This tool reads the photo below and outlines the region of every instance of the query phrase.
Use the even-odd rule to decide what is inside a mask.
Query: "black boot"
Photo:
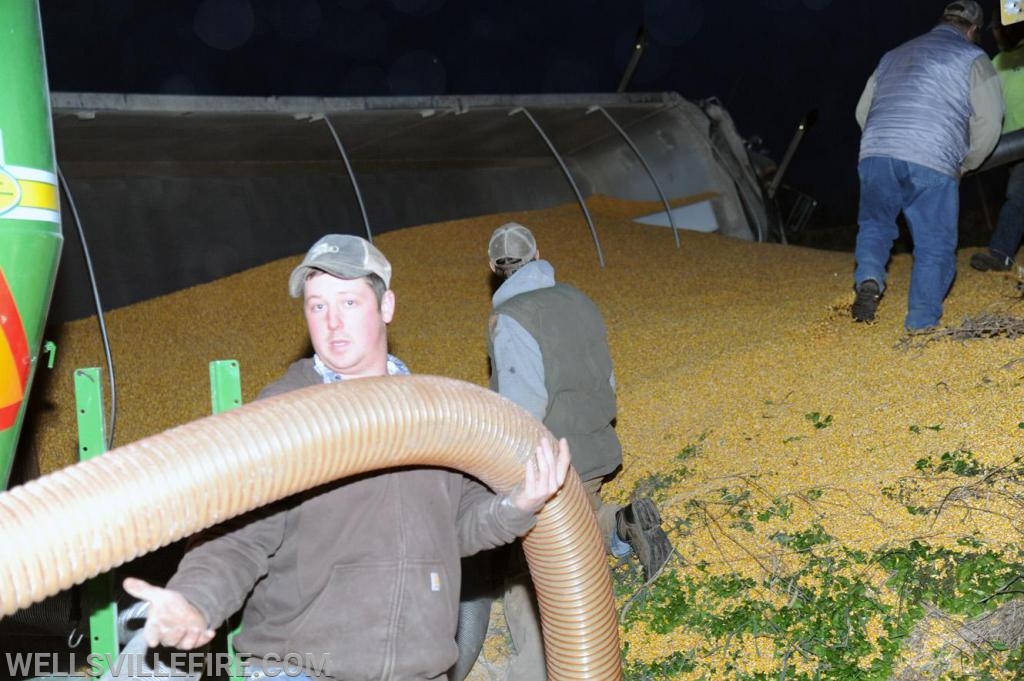
[[[856,298],[852,306],[852,315],[854,320],[860,322],[867,322],[875,320],[875,315],[881,296],[881,291],[878,283],[873,279],[867,279],[860,284],[857,288]]]
[[[618,511],[616,515],[616,531],[620,539],[630,544],[642,567],[645,581],[650,580],[662,567],[671,555],[673,549],[669,539],[661,527],[661,519],[657,507],[651,499],[645,498],[636,501]]]
[[[1013,260],[1010,258],[989,250],[973,254],[970,259],[970,264],[972,268],[981,271],[1009,271],[1013,265]]]

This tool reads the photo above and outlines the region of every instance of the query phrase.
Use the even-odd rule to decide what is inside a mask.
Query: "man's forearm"
[[[472,555],[480,551],[506,544],[527,533],[536,522],[536,515],[516,508],[509,495],[495,495],[478,482],[465,478],[457,525],[460,552],[462,556]]]

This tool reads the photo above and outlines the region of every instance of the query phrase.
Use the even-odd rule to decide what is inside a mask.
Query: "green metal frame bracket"
[[[89,613],[90,649],[95,661],[94,668],[102,668],[101,675],[108,671],[108,661],[117,658],[120,649],[117,631],[117,608],[114,596],[113,573],[107,572],[88,581],[85,585],[86,608]],[[79,460],[85,461],[101,455],[106,451],[106,440],[103,404],[102,382],[99,368],[76,369],[74,376],[79,442]]]
[[[89,617],[92,668],[99,670],[101,676],[110,670],[107,661],[117,659],[120,649],[117,628],[117,607],[114,595],[113,573],[109,572],[89,580],[85,585],[86,606]],[[102,382],[99,368],[76,369],[74,376],[79,442],[79,460],[84,461],[106,453],[106,428],[104,418]],[[242,399],[239,363],[235,360],[218,360],[209,363],[212,414],[218,414],[240,406]],[[240,624],[227,635],[227,648],[231,656],[230,676],[233,681],[242,681],[243,675],[233,645],[234,638],[241,630]]]
[[[239,363],[235,360],[216,360],[209,363],[209,370],[211,389],[211,405],[213,414],[218,414],[242,405],[242,400]]]
[[[219,414],[242,405],[242,399],[239,363],[235,360],[216,360],[209,363],[209,370],[211,389],[211,405],[213,414]],[[241,681],[244,677],[234,647],[234,639],[241,630],[240,624],[228,632],[226,640],[227,650],[230,656],[230,678],[234,681]]]

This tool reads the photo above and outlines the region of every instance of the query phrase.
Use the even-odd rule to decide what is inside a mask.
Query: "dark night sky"
[[[805,136],[786,177],[789,183],[821,200],[816,220],[852,225],[856,211],[856,158],[859,132],[852,113],[863,84],[884,51],[934,26],[946,0],[470,0],[40,0],[51,90],[66,91],[277,96],[299,95],[332,96],[583,92],[614,92],[628,64],[637,28],[644,25],[650,42],[630,85],[629,91],[674,91],[691,100],[717,96],[730,111],[742,136],[762,138],[775,160],[780,160],[801,118],[812,108],[819,112],[818,124]],[[983,46],[992,54],[991,35]]]

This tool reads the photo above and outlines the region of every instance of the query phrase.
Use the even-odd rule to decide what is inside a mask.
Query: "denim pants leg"
[[[598,523],[598,527],[602,536],[606,552],[618,558],[626,557],[632,550],[631,545],[617,537],[617,513],[622,507],[617,504],[611,504],[605,503],[600,494],[604,481],[603,477],[589,479],[583,482],[583,487],[591,506],[595,513]]]
[[[884,291],[887,267],[893,243],[900,234],[896,221],[903,206],[903,198],[895,164],[901,163],[886,157],[868,157],[858,163],[858,172],[860,179],[860,194],[858,214],[858,230],[855,252],[856,267],[853,280],[857,286],[865,280],[874,279]]]
[[[957,179],[926,167],[908,163],[904,214],[907,219],[914,245],[912,269],[905,326],[908,330],[923,329],[938,324],[942,314],[943,301],[955,276],[956,268],[957,227],[959,207],[959,184]]]
[[[995,230],[989,245],[991,251],[1007,258],[1014,259],[1024,234],[1024,162],[1019,162],[1010,169],[1006,190],[1006,197],[999,214]]]

